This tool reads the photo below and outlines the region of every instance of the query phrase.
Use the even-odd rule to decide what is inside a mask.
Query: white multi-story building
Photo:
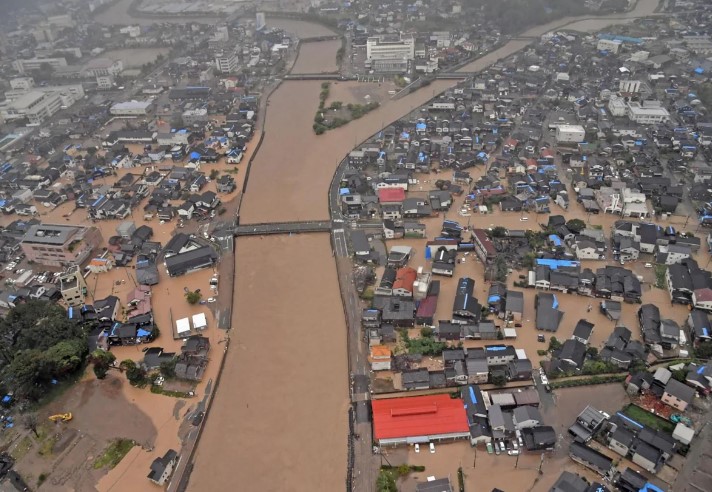
[[[669,120],[670,118],[669,112],[663,107],[659,101],[644,101],[642,104],[638,102],[629,102],[627,105],[627,116],[633,121],[640,124],[655,124],[664,122]]]
[[[113,60],[105,58],[99,58],[92,60],[83,68],[86,75],[96,77],[102,75],[111,75],[115,76],[120,74],[123,70],[123,64],[121,60]]]
[[[619,92],[624,93],[636,93],[640,92],[641,86],[641,81],[637,80],[621,80],[619,83]]]
[[[10,85],[13,90],[21,90],[28,91],[34,87],[34,79],[31,77],[18,77],[10,80]]]
[[[101,75],[96,77],[97,87],[100,90],[110,90],[113,86],[114,80],[113,76],[109,75]]]
[[[67,60],[63,57],[58,57],[56,58],[43,58],[19,59],[13,62],[13,68],[20,73],[25,73],[27,72],[41,69],[45,63],[53,69],[67,66]]]
[[[556,131],[556,139],[557,143],[566,142],[570,142],[579,143],[585,141],[585,130],[582,126],[578,125],[559,125]]]
[[[236,71],[238,67],[238,60],[236,56],[231,53],[226,54],[222,54],[216,55],[215,62],[216,68],[222,73],[232,73]]]
[[[0,114],[5,120],[18,119],[26,116],[31,125],[38,125],[51,116],[60,110],[63,104],[60,94],[55,92],[50,92],[32,91],[23,94],[15,99],[9,101],[5,101],[0,108]]]
[[[409,62],[413,60],[415,56],[415,40],[413,36],[408,35],[406,36],[375,36],[367,38],[367,57],[366,62],[374,71],[391,72],[402,72],[407,70]]]
[[[611,115],[615,117],[624,117],[627,113],[627,106],[624,98],[612,95],[608,103],[608,109]]]

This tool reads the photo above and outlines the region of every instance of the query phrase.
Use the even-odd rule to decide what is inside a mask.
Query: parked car
[[[420,448],[419,444],[416,443],[414,447],[415,451],[415,453],[419,453],[420,452]]]
[[[435,453],[435,447],[434,443],[430,443],[429,445],[430,453]]]

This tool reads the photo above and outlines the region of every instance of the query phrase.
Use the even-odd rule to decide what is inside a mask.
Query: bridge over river
[[[299,221],[297,222],[267,223],[260,223],[240,225],[236,226],[234,230],[235,237],[245,236],[306,233],[327,232],[332,230],[332,221]]]

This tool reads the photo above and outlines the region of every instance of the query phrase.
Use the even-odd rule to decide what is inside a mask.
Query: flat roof
[[[372,401],[374,427],[375,440],[458,433],[469,433],[469,427],[463,401],[459,399],[453,399],[448,395],[434,395],[415,397],[375,400]]]
[[[207,327],[207,322],[206,318],[205,313],[199,313],[192,316],[193,325],[194,329],[202,329]]]
[[[185,333],[190,331],[190,322],[189,318],[185,317],[187,318],[183,318],[176,320],[176,330],[178,334]]]
[[[22,241],[28,243],[50,244],[57,245],[63,245],[80,231],[80,226],[59,225],[49,224],[35,224],[28,229]]]

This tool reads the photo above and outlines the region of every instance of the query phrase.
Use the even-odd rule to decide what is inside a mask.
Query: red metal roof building
[[[386,188],[382,189],[379,189],[378,192],[379,203],[402,203],[405,199],[405,191],[401,188]]]
[[[388,399],[372,400],[372,407],[374,427],[374,438],[381,445],[394,445],[469,438],[469,426],[463,401],[459,399],[453,399],[448,395],[437,395]]]

